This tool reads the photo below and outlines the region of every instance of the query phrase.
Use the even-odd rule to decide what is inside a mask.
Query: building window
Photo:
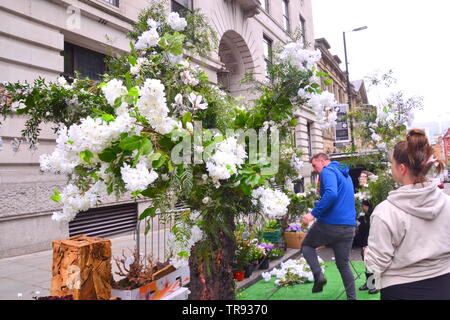
[[[284,28],[286,31],[290,31],[289,11],[289,1],[287,0],[283,0],[282,8],[283,10],[283,20]]]
[[[102,0],[117,7],[119,7],[119,0]]]
[[[307,122],[307,127],[308,145],[308,153],[311,158],[313,156],[312,147],[312,122]]]
[[[178,12],[181,16],[187,10],[191,10],[193,9],[193,5],[192,0],[172,0],[171,3],[171,11],[174,12]]]
[[[269,12],[269,1],[267,0],[259,0],[261,8],[267,12]]]
[[[301,32],[301,39],[300,39],[303,43],[306,48],[307,43],[306,38],[306,20],[300,15]]]
[[[64,76],[69,77],[75,77],[75,71],[79,71],[82,77],[88,77],[94,80],[100,80],[102,75],[106,69],[104,60],[106,56],[100,53],[65,42],[64,45]]]
[[[268,68],[271,64],[272,65],[273,60],[272,59],[272,40],[265,36],[263,36],[263,48],[264,58],[266,66],[265,74],[266,78],[270,79],[270,76],[268,72]]]

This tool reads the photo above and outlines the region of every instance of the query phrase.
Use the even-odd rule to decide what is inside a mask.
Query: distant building
[[[448,128],[446,132],[444,134],[442,138],[443,141],[445,162],[448,164],[446,165],[450,164],[450,128]]]

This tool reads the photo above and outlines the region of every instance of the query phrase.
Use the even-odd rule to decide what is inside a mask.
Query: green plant
[[[244,270],[247,265],[249,264],[251,256],[251,249],[252,247],[248,241],[237,242],[237,249],[235,253],[235,261],[234,265],[236,270],[240,271]]]
[[[271,220],[267,221],[263,229],[264,232],[273,232],[278,231],[281,225],[279,220]]]
[[[274,248],[275,249],[270,250],[267,255],[270,260],[272,260],[277,259],[283,256],[284,256],[285,253],[282,251],[278,249]]]

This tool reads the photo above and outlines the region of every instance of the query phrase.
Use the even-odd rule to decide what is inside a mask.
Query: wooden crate
[[[112,255],[111,248],[111,242],[107,239],[88,237],[84,235],[79,235],[63,240],[57,240],[52,242],[53,252],[51,291],[51,296],[60,296],[72,294],[75,300],[107,300],[111,298],[111,279],[112,281],[111,260]]]

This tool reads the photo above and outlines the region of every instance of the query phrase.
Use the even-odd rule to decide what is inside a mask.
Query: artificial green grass
[[[276,286],[274,285],[275,277],[266,283],[263,279],[241,292],[236,299],[241,300],[337,300],[347,300],[344,290],[344,286],[338,270],[334,262],[325,262],[326,266],[325,275],[327,282],[322,292],[313,294],[311,291],[313,286],[313,282],[287,287],[282,287],[274,293]],[[369,294],[368,291],[360,291],[357,289],[365,283],[365,268],[363,262],[352,262],[358,274],[361,273],[360,277],[356,279],[357,275],[352,268],[356,280],[355,283],[357,298],[359,300],[380,300],[380,294]]]

